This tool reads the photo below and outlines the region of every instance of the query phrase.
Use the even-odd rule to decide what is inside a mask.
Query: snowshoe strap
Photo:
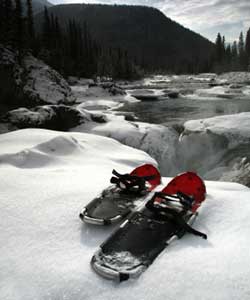
[[[183,218],[183,214],[188,210],[186,209],[185,209],[181,212],[179,212],[172,208],[168,207],[159,206],[155,206],[154,201],[156,197],[160,197],[158,195],[163,193],[155,193],[154,197],[146,203],[146,207],[150,210],[157,214],[159,214],[164,217],[170,219],[177,224],[180,228],[185,230],[185,231],[197,236],[199,236],[205,239],[207,239],[207,235],[193,228],[188,224],[186,222]],[[167,196],[171,196],[171,198],[176,198],[171,195],[168,195],[164,194]],[[170,199],[166,197],[167,201],[171,201]]]
[[[194,203],[194,199],[190,196],[178,191],[176,194],[177,195],[169,195],[165,193],[160,192],[156,192],[153,197],[153,200],[157,199],[161,199],[159,200],[164,203],[171,202],[175,202],[181,204],[183,208],[187,210],[192,209],[193,203]]]
[[[115,176],[111,177],[110,182],[117,185],[120,188],[128,191],[132,189],[133,187],[133,191],[139,192],[140,193],[146,190],[147,189],[146,185],[146,181],[150,180],[155,178],[155,175],[149,176],[138,176],[127,174],[122,174],[118,173],[115,169],[114,171],[113,169],[112,174]]]

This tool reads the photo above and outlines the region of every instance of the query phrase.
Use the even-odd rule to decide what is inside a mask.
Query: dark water
[[[121,111],[134,112],[140,121],[151,123],[162,124],[170,126],[174,124],[183,124],[185,121],[190,120],[206,118],[221,115],[234,114],[242,112],[246,112],[250,111],[250,99],[225,99],[211,100],[202,98],[202,100],[196,100],[188,98],[178,98],[176,99],[170,99],[159,101],[149,101],[127,104],[119,110]]]

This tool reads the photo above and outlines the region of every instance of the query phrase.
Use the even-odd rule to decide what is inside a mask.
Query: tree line
[[[20,0],[0,0],[0,43],[12,48],[17,51],[21,63],[23,56],[29,52],[41,59],[60,72],[63,76],[76,76],[83,77],[106,76],[116,79],[131,79],[136,78],[141,75],[141,71],[135,63],[134,59],[129,56],[127,52],[119,48],[106,47],[97,42],[92,36],[86,22],[82,24],[77,23],[74,19],[70,20],[63,29],[58,22],[58,18],[48,12],[47,7],[44,8],[43,17],[43,23],[41,31],[36,30],[34,24],[32,4],[32,0],[26,0],[24,8]]]
[[[86,21],[82,20],[69,19],[65,24],[59,23],[58,17],[49,12],[46,7],[44,8],[42,26],[37,30],[34,25],[32,0],[0,0],[0,43],[13,48],[17,51],[20,62],[25,54],[29,52],[41,59],[60,72],[64,76],[75,76],[84,77],[107,76],[116,79],[133,79],[143,74],[143,70],[153,71],[156,65],[159,71],[159,66],[166,66],[160,71],[181,73],[186,72],[194,73],[202,70],[219,72],[234,71],[245,71],[250,69],[250,27],[245,37],[241,31],[238,41],[231,44],[226,42],[225,37],[218,33],[215,43],[214,50],[214,55],[210,58],[204,66],[205,60],[191,53],[184,49],[181,53],[175,51],[170,53],[172,55],[164,55],[165,48],[157,48],[157,53],[153,51],[150,57],[146,59],[138,50],[134,57],[126,51],[126,47],[112,47],[103,45],[94,38],[91,29]],[[187,38],[194,43],[195,39],[191,32],[186,32]],[[200,42],[200,53],[207,44],[202,39]],[[162,57],[165,57],[170,65],[163,64]],[[171,42],[169,39],[167,48],[171,49]],[[144,13],[150,13],[146,9]],[[156,14],[155,18],[160,16]],[[145,45],[145,49],[149,48]]]
[[[238,41],[234,41],[233,43],[226,43],[225,37],[218,33],[215,43],[215,45],[214,72],[241,71],[250,71],[250,27],[246,33],[245,39],[243,32],[240,33]]]

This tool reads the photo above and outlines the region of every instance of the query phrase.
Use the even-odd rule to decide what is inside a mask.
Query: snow
[[[250,137],[250,112],[241,113],[230,115],[219,116],[206,119],[194,120],[187,121],[184,125],[185,130],[184,133],[201,132],[205,133],[208,132],[224,136],[233,143],[235,142],[238,144],[241,142],[248,142]]]
[[[250,190],[240,184],[220,182],[206,182],[207,190],[207,198],[194,225],[199,230],[208,233],[208,241],[203,240],[188,234],[182,239],[171,244],[154,263],[140,278],[119,284],[102,279],[91,269],[89,263],[92,256],[99,246],[111,233],[116,227],[97,227],[81,223],[78,214],[85,204],[107,186],[113,167],[121,172],[126,172],[143,163],[155,163],[148,155],[141,151],[127,147],[109,138],[81,133],[67,133],[37,129],[26,129],[0,135],[0,191],[1,227],[0,246],[1,251],[0,264],[1,298],[6,300],[53,299],[123,300],[197,299],[249,299],[250,295],[249,279],[250,273],[249,265],[250,257],[249,244],[250,212]],[[164,186],[171,178],[164,178]]]
[[[250,162],[248,158],[250,131],[250,113],[244,113],[185,122],[182,137],[173,129],[160,125],[126,121],[124,116],[119,116],[112,110],[121,106],[124,101],[137,101],[131,95],[111,97],[109,93],[98,87],[89,88],[85,85],[73,87],[79,103],[77,110],[84,112],[85,108],[104,113],[108,123],[98,124],[90,121],[78,126],[68,133],[37,129],[27,129],[0,135],[0,202],[1,216],[0,227],[1,231],[0,242],[0,291],[1,299],[12,300],[46,299],[131,300],[137,299],[150,300],[229,299],[250,299],[249,277],[250,273],[249,265],[250,191],[247,187],[235,183],[206,181],[207,198],[193,227],[208,234],[208,241],[189,235],[170,245],[140,278],[119,284],[110,282],[98,276],[90,267],[90,260],[100,244],[112,233],[116,226],[101,228],[81,223],[78,214],[87,203],[109,184],[109,180],[113,167],[120,172],[129,172],[135,167],[144,163],[156,163],[146,153],[134,148],[139,148],[157,159],[161,166],[162,173],[174,175],[181,171],[190,170],[197,170],[208,178],[216,178],[227,181],[235,180],[250,185]],[[215,78],[216,82],[231,84],[196,91],[193,96],[203,100],[215,98],[216,100],[234,97],[249,97],[250,86],[240,84],[248,82],[248,73],[232,73],[219,76],[212,74],[202,74],[195,76],[159,76],[145,83],[162,85],[171,81],[180,82],[202,82],[207,83]],[[122,258],[128,261],[135,259],[127,253],[122,253]],[[172,178],[164,178],[162,188]],[[132,148],[122,145],[113,139],[134,147]],[[163,90],[150,89],[159,95]],[[29,111],[25,110],[20,111],[20,117]],[[138,89],[137,94],[149,91]],[[37,114],[35,113],[30,116],[37,120]],[[243,152],[239,151],[242,146]]]
[[[125,120],[124,116],[118,116],[111,113],[110,114],[106,114],[107,122],[102,124],[91,123],[83,124],[71,129],[72,132],[89,132],[100,135],[110,137],[126,145],[145,151],[154,158],[157,159],[163,173],[172,172],[175,168],[173,158],[175,155],[175,146],[178,139],[178,135],[176,131],[170,128],[160,125],[151,124],[139,122],[130,122]]]

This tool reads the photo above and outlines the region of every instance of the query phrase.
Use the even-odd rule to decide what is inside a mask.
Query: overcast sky
[[[50,2],[54,4],[63,3],[85,3],[126,4],[136,4],[140,5],[153,6],[161,10],[167,16],[188,28],[201,34],[212,41],[214,41],[218,32],[219,32],[226,37],[226,41],[231,42],[238,38],[240,31],[246,32],[250,26],[250,0],[90,0],[86,1],[76,0],[51,0]]]

